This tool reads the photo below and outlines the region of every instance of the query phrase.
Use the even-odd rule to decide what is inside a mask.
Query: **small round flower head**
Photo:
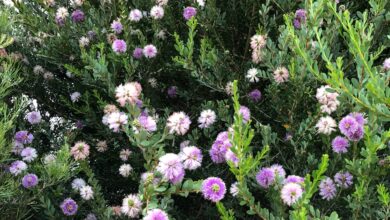
[[[114,52],[118,54],[125,53],[127,49],[127,45],[125,41],[120,39],[115,39],[112,44],[112,48]]]
[[[183,16],[185,20],[189,20],[193,17],[196,16],[197,12],[196,8],[192,7],[186,7],[183,12]]]
[[[83,48],[88,47],[89,43],[90,43],[90,39],[87,37],[84,36],[80,38],[79,41],[79,46]]]
[[[330,114],[335,111],[336,111],[340,103],[337,99],[337,97],[340,95],[336,92],[331,92],[327,91],[332,88],[331,87],[327,85],[325,86],[321,86],[321,87],[317,89],[316,97],[319,102],[321,105],[320,110],[321,108],[321,112],[327,113]]]
[[[133,53],[133,57],[136,59],[141,59],[143,55],[143,49],[138,47],[134,49]]]
[[[213,162],[219,164],[217,163],[222,163],[226,161],[226,160],[225,156],[228,149],[227,145],[222,141],[220,140],[216,140],[213,144],[211,148],[209,153],[210,153],[211,158]]]
[[[257,179],[258,184],[264,188],[269,188],[275,181],[275,173],[273,169],[269,168],[263,168],[257,173],[256,177],[256,181]]]
[[[94,197],[93,198],[94,193],[91,186],[87,185],[88,186],[84,186],[80,188],[80,195],[82,199],[87,200],[93,199]]]
[[[266,36],[257,34],[253,36],[252,35],[250,45],[253,50],[260,49],[264,47],[265,47],[266,43]]]
[[[77,178],[73,180],[71,184],[72,189],[76,191],[79,191],[82,187],[86,186],[86,182],[81,178]]]
[[[259,78],[257,76],[258,70],[256,68],[252,68],[248,70],[247,73],[246,77],[250,82],[254,83],[259,81]]]
[[[115,89],[117,101],[122,107],[127,103],[134,105],[139,99],[140,94],[141,96],[142,89],[141,85],[137,82],[132,82],[121,85],[123,84],[120,85]]]
[[[110,129],[111,129],[115,132],[119,132],[119,130],[123,124],[124,125],[127,124],[128,118],[128,116],[123,112],[114,112],[110,114],[109,114],[107,119],[107,123],[108,123]]]
[[[226,191],[226,186],[222,179],[221,179],[217,177],[210,177],[206,179],[205,179],[202,184],[201,190],[204,198],[213,202],[217,202],[223,199],[225,195]]]
[[[54,163],[56,159],[56,155],[49,153],[51,154],[48,154],[45,156],[43,160],[44,164],[48,165],[49,164]]]
[[[28,122],[33,125],[34,124],[38,124],[40,123],[42,118],[40,112],[36,111],[33,111],[28,113],[27,112],[26,117]]]
[[[84,1],[85,0],[71,0],[70,3],[71,6],[74,7],[79,7],[83,5]]]
[[[79,92],[73,92],[70,96],[72,102],[74,103],[78,101],[80,99],[81,95]]]
[[[107,142],[105,141],[100,141],[96,144],[96,148],[98,152],[104,152],[106,151],[108,147],[107,146]]]
[[[233,82],[228,82],[225,87],[225,93],[228,95],[232,95],[233,93]]]
[[[336,187],[332,179],[328,177],[324,179],[320,182],[319,188],[320,192],[319,194],[321,195],[322,199],[328,200],[328,201],[332,199],[336,196],[336,191],[337,193]]]
[[[28,144],[32,143],[32,142],[34,138],[32,134],[27,131],[20,131],[16,132],[14,137],[15,141],[16,141],[23,144]]]
[[[189,129],[191,122],[190,118],[183,112],[175,112],[170,116],[168,117],[166,126],[168,127],[169,133],[173,134],[182,135],[186,134]]]
[[[133,169],[129,164],[124,164],[120,166],[119,171],[120,175],[122,175],[124,177],[128,177]]]
[[[139,122],[142,128],[149,132],[153,132],[157,130],[157,125],[156,121],[153,117],[146,115],[141,114],[138,119]]]
[[[57,9],[56,13],[56,17],[64,19],[69,16],[69,14],[68,10],[64,7],[61,7]]]
[[[359,126],[356,131],[347,135],[347,136],[349,140],[357,142],[358,141],[362,139],[364,135],[364,133],[363,126]]]
[[[348,136],[356,131],[360,125],[359,124],[354,117],[350,116],[345,116],[344,119],[343,117],[339,123],[339,128],[341,133],[347,136]]]
[[[348,172],[339,172],[334,175],[334,180],[336,183],[336,185],[340,187],[345,189],[349,188],[352,184],[353,176]]]
[[[143,49],[143,55],[147,58],[152,58],[156,56],[157,54],[157,49],[154,45],[150,44],[148,45],[146,45]]]
[[[111,24],[111,27],[112,31],[116,33],[116,34],[120,34],[123,30],[123,26],[119,20],[115,20],[117,21],[113,21]]]
[[[170,86],[167,91],[168,96],[171,98],[176,98],[177,94],[177,87],[175,86]]]
[[[137,194],[131,194],[126,197],[123,200],[121,208],[121,212],[125,215],[131,218],[135,218],[139,216],[139,215],[142,210],[142,203]]]
[[[14,175],[15,176],[16,176],[23,172],[23,171],[27,169],[27,164],[25,162],[21,161],[15,161],[12,163],[11,164],[9,168],[10,173]]]
[[[287,81],[289,77],[289,73],[287,69],[284,67],[279,67],[274,71],[273,75],[274,79],[277,83],[283,83]]]
[[[29,162],[31,162],[36,159],[38,155],[37,156],[37,152],[35,148],[29,147],[27,147],[22,150],[20,155],[22,156],[24,161]]]
[[[350,145],[349,146],[349,141],[345,138],[340,136],[336,136],[332,141],[332,150],[336,153],[345,153],[347,152]]]
[[[383,64],[383,67],[385,71],[389,71],[390,69],[390,58],[386,58]]]
[[[216,114],[213,110],[209,109],[202,111],[199,118],[198,117],[199,128],[208,128],[213,124],[215,123],[216,119]]]
[[[299,176],[294,175],[290,175],[284,180],[284,184],[291,183],[303,184],[304,182],[304,178]]]
[[[281,165],[277,164],[275,164],[270,167],[274,172],[275,174],[275,176],[279,176],[279,177],[284,179],[286,175],[286,173],[284,169]]]
[[[179,154],[180,160],[182,161],[184,169],[193,170],[194,170],[201,166],[202,161],[203,157],[202,153],[200,149],[194,146],[189,146],[191,147],[184,147]]]
[[[128,149],[122,149],[120,152],[120,159],[123,161],[127,161],[132,152]]]
[[[243,122],[246,123],[250,120],[250,116],[251,116],[249,108],[245,106],[240,106],[239,112],[242,116],[243,118]]]
[[[183,165],[181,162],[180,157],[177,155],[172,153],[168,153],[159,158],[159,163],[157,167],[157,171],[161,173],[163,176],[165,180],[167,180],[173,184],[176,184],[182,181],[184,177],[185,173]]]
[[[160,6],[156,6],[158,5],[154,6],[153,6],[150,11],[150,15],[153,19],[158,20],[158,19],[162,19],[164,15],[164,9]]]
[[[336,130],[337,129],[335,129],[337,125],[335,120],[332,117],[328,116],[324,116],[326,117],[321,117],[317,123],[315,127],[317,128],[317,132],[320,133],[327,135],[331,134],[332,132]]]
[[[24,145],[21,143],[17,141],[16,140],[13,144],[12,150],[11,150],[14,154],[19,155],[20,155],[20,154],[24,148]]]
[[[75,215],[77,213],[78,207],[77,203],[72,199],[71,198],[67,198],[61,203],[60,208],[61,208],[64,215],[69,216]]]
[[[85,18],[85,16],[83,12],[81,10],[77,9],[78,10],[73,11],[71,17],[73,22],[78,23],[83,22]]]
[[[27,188],[31,188],[37,185],[38,183],[38,177],[34,174],[28,174],[23,177],[22,182],[23,187]]]
[[[367,121],[362,113],[357,112],[353,112],[347,115],[353,117],[360,126],[364,126],[367,122]]]
[[[234,166],[236,166],[237,168],[239,161],[239,160],[235,154],[231,149],[228,149],[225,154],[225,160],[228,161],[232,162]]]
[[[257,89],[255,89],[251,91],[248,95],[248,97],[249,97],[251,101],[256,102],[260,101],[262,96],[261,92]]]
[[[153,210],[148,210],[146,216],[144,216],[143,220],[169,220],[167,213],[160,209],[151,209]]]
[[[290,206],[294,204],[302,197],[303,191],[302,186],[296,183],[288,183],[284,185],[281,190],[281,198],[284,204]]]
[[[133,22],[139,22],[143,17],[142,12],[138,9],[134,9],[130,11],[129,16],[129,20]]]
[[[90,151],[89,153],[90,146],[84,142],[77,142],[71,149],[71,153],[75,160],[82,160],[86,159],[89,155]]]
[[[238,194],[239,193],[238,182],[235,182],[231,185],[230,190],[230,194],[234,197],[236,197]]]

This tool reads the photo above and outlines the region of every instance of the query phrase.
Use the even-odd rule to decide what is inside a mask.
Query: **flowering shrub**
[[[6,219],[186,219],[369,219],[386,219],[390,217],[389,170],[390,71],[389,2],[380,0],[360,1],[309,0],[292,2],[283,0],[245,1],[192,0],[176,2],[165,0],[138,1],[86,0],[61,0],[25,1],[3,0],[0,12],[0,142],[0,210]]]

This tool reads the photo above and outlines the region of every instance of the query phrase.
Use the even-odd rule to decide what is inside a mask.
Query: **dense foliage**
[[[157,0],[3,0],[0,10],[0,210],[4,219],[225,219],[388,219],[390,215],[390,129],[390,3],[386,0],[352,1],[324,0],[289,1],[281,0],[191,0],[179,1]]]

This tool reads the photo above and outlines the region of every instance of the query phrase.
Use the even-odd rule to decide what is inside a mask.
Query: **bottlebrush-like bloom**
[[[90,146],[84,142],[77,142],[71,149],[70,153],[71,153],[75,160],[82,160],[86,159],[89,155],[90,151],[89,153]]]
[[[302,25],[302,24],[306,22],[306,11],[303,9],[298,9],[295,14],[295,18],[294,19],[293,24],[296,29],[300,29]]]
[[[127,103],[134,105],[139,99],[140,94],[141,96],[142,89],[141,85],[137,82],[131,82],[123,85],[121,84],[115,89],[117,101],[122,107]]]
[[[86,182],[81,178],[77,178],[73,180],[71,184],[72,189],[76,191],[79,191],[82,187],[86,186]]]
[[[230,190],[230,194],[234,197],[236,197],[238,194],[239,193],[238,182],[235,182],[231,185]]]
[[[123,26],[119,20],[115,21],[114,20],[111,24],[111,27],[112,31],[116,33],[116,34],[120,34],[123,30]]]
[[[253,102],[257,102],[261,100],[262,95],[261,92],[257,89],[255,89],[251,91],[248,95],[248,96]]]
[[[249,108],[245,106],[240,106],[239,112],[243,117],[243,122],[246,123],[249,121],[251,116]]]
[[[37,185],[38,183],[38,177],[34,174],[28,174],[23,177],[22,182],[23,187],[27,188],[31,188]]]
[[[291,183],[295,183],[300,184],[304,183],[304,178],[299,176],[294,175],[290,175],[284,180],[284,184]]]
[[[275,181],[275,173],[273,169],[266,167],[267,168],[263,168],[257,173],[256,178],[257,181],[259,185],[266,189],[270,187]]]
[[[127,49],[127,45],[125,41],[120,39],[115,39],[112,44],[112,48],[114,52],[118,54],[123,53],[125,53]]]
[[[122,213],[131,218],[135,218],[138,217],[142,209],[142,203],[137,194],[131,194],[124,198],[123,200],[121,210]]]
[[[259,78],[257,76],[258,70],[256,68],[252,68],[248,70],[247,73],[246,77],[250,82],[254,83],[259,81]]]
[[[22,150],[20,155],[22,156],[24,161],[29,162],[31,162],[36,159],[38,155],[37,156],[37,152],[35,148],[29,147],[27,147]]]
[[[317,132],[320,133],[327,135],[331,134],[332,132],[336,130],[337,129],[335,129],[337,125],[335,120],[332,117],[328,116],[324,116],[326,117],[321,117],[317,123],[315,127],[317,128]]]
[[[72,102],[74,103],[78,101],[81,96],[82,95],[78,92],[73,92],[70,96]]]
[[[277,164],[275,164],[270,167],[274,172],[275,174],[275,176],[279,176],[279,177],[284,179],[286,175],[286,173],[284,169],[281,165]]]
[[[33,111],[28,113],[27,112],[26,117],[28,122],[33,125],[34,124],[38,124],[40,123],[42,118],[40,112],[36,111]]]
[[[135,22],[139,22],[143,17],[142,12],[138,9],[134,9],[130,11],[129,16],[129,20]]]
[[[350,145],[349,146],[349,142],[346,138],[339,136],[338,136],[334,138],[332,142],[332,150],[337,153],[345,153],[347,152]]]
[[[151,209],[153,210],[148,210],[146,216],[142,219],[145,220],[169,220],[168,216],[163,210],[159,209]]]
[[[184,16],[185,20],[189,20],[193,17],[196,16],[197,12],[196,8],[192,7],[186,7],[183,12],[183,18]]]
[[[303,191],[302,187],[299,184],[295,183],[287,183],[282,187],[281,194],[281,198],[284,204],[290,206],[294,204],[302,197]]]
[[[119,156],[122,161],[127,161],[132,152],[128,149],[122,149],[120,152],[120,156]]]
[[[123,125],[127,124],[128,118],[128,116],[123,112],[114,112],[110,114],[109,114],[107,119],[107,123],[108,123],[110,129],[111,129],[115,132],[119,132],[120,127]]]
[[[158,19],[162,19],[164,15],[164,9],[160,6],[156,6],[158,5],[154,6],[153,6],[150,11],[150,15],[153,19],[158,20]]]
[[[120,166],[119,171],[120,175],[122,175],[124,177],[128,177],[133,169],[129,164],[124,164]]]
[[[177,94],[177,87],[175,86],[170,86],[167,91],[168,96],[171,98],[176,98]]]
[[[77,9],[78,10],[73,11],[71,17],[73,22],[78,23],[83,22],[85,20],[85,16],[83,12],[81,10]]]
[[[32,143],[32,142],[34,138],[34,136],[30,133],[27,131],[19,131],[15,133],[14,140],[20,143],[24,144],[28,144]]]
[[[194,146],[189,146],[191,147],[184,147],[179,154],[180,160],[182,161],[184,169],[193,170],[194,170],[201,166],[202,161],[203,157],[202,153],[200,149]]]
[[[287,81],[288,81],[289,75],[289,71],[284,67],[279,67],[274,71],[273,76],[275,81],[279,84],[279,83],[283,83]]]
[[[216,119],[216,114],[213,110],[209,109],[202,111],[199,118],[198,117],[199,128],[208,128],[213,124],[215,123]]]
[[[383,67],[385,71],[389,71],[390,69],[390,58],[387,58],[384,60]]]
[[[335,185],[332,179],[328,177],[324,179],[320,182],[319,188],[320,192],[319,194],[321,195],[322,199],[328,200],[328,201],[332,199],[336,196],[336,192],[337,192]]]
[[[138,119],[139,122],[142,128],[149,132],[153,132],[157,130],[157,126],[156,121],[153,117],[149,116],[146,114],[141,114]]]
[[[191,122],[190,118],[183,112],[175,112],[167,119],[167,123],[166,126],[168,127],[169,131],[169,133],[173,134],[175,133],[178,135],[182,135],[186,134],[189,129]]]
[[[146,45],[143,49],[143,53],[146,58],[152,58],[156,56],[157,54],[157,49],[154,45],[150,44],[148,45]]]
[[[176,184],[182,181],[184,177],[185,173],[184,168],[179,156],[175,154],[172,153],[168,153],[159,158],[159,163],[157,167],[157,171],[161,173],[165,179],[172,183],[172,184]]]
[[[336,183],[336,185],[340,187],[345,189],[349,188],[352,184],[353,176],[348,172],[339,172],[335,174],[334,179]]]
[[[21,161],[13,161],[15,162],[11,163],[9,170],[11,174],[13,174],[15,176],[19,175],[21,173],[25,170],[27,169],[27,164],[25,162]]]
[[[138,47],[134,49],[133,53],[133,57],[136,59],[141,59],[143,55],[143,49]]]
[[[80,195],[82,199],[87,200],[93,199],[94,191],[93,193],[92,187],[87,185],[88,186],[85,186],[81,187],[80,191]]]
[[[202,184],[201,190],[204,198],[213,202],[217,202],[223,199],[225,195],[226,191],[226,186],[223,180],[217,177],[208,177],[210,178],[205,179]]]
[[[61,203],[60,208],[61,208],[64,215],[71,216],[76,214],[78,209],[78,205],[77,204],[73,199],[69,198],[67,198]]]

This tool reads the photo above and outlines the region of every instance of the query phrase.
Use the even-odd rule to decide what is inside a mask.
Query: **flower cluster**
[[[321,87],[317,89],[316,97],[318,101],[321,105],[320,109],[322,110],[320,111],[328,114],[330,114],[335,111],[336,111],[340,103],[337,99],[337,97],[340,95],[336,92],[334,92],[328,91],[331,90],[331,87],[327,85],[325,86],[321,86]]]
[[[251,40],[250,45],[252,49],[252,62],[256,63],[257,64],[262,61],[263,57],[263,49],[266,45],[266,39],[267,37],[263,35],[255,34],[257,35],[252,36]]]

